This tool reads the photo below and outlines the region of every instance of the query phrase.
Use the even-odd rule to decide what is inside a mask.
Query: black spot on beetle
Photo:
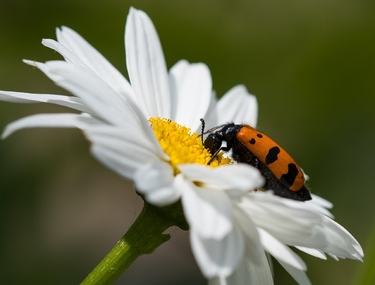
[[[280,181],[285,187],[290,188],[293,184],[298,174],[298,170],[296,165],[293,163],[289,163],[288,166],[288,171],[287,173],[282,175],[280,179]]]
[[[278,155],[280,152],[280,148],[276,146],[274,147],[272,147],[269,151],[266,157],[266,164],[268,165],[274,162],[278,159]]]
[[[257,136],[258,138],[262,138],[263,136],[263,135],[258,133]]]
[[[253,137],[249,142],[249,143],[254,145],[256,142],[256,141]]]

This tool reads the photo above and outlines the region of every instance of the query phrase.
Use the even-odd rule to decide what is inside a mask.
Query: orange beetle
[[[265,134],[248,125],[237,125],[233,123],[229,123],[215,128],[208,131],[209,135],[204,142],[204,146],[211,152],[212,156],[210,163],[216,156],[219,151],[228,151],[232,148],[232,159],[240,163],[247,163],[259,169],[266,181],[264,187],[265,190],[273,190],[276,195],[283,197],[301,201],[311,200],[311,196],[309,191],[305,185],[305,180],[303,172],[293,158],[278,144]],[[226,141],[226,146],[222,146],[223,141]]]

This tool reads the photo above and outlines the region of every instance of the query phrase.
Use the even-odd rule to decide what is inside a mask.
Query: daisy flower
[[[273,195],[271,191],[263,192],[259,191],[242,197],[234,206],[235,220],[234,224],[240,229],[245,241],[244,255],[238,265],[230,276],[222,276],[218,275],[210,279],[210,284],[237,284],[273,284],[273,279],[269,256],[273,256],[281,265],[295,280],[299,284],[311,284],[306,274],[307,266],[299,256],[288,247],[292,246],[301,251],[321,259],[327,259],[326,253],[334,259],[345,258],[353,259],[362,261],[363,253],[361,246],[347,230],[333,220],[328,208],[332,207],[331,203],[313,194],[311,201],[303,202],[281,198]],[[203,251],[206,257],[210,255]]]
[[[306,267],[302,260],[287,247],[292,246],[320,258],[325,258],[324,251],[335,258],[346,258],[361,259],[363,253],[359,245],[348,232],[329,218],[329,213],[325,208],[328,203],[316,196],[312,201],[304,203],[278,197],[269,192],[248,192],[262,187],[264,180],[258,170],[249,165],[232,163],[230,159],[221,154],[208,166],[211,155],[203,146],[199,133],[201,127],[200,118],[204,118],[208,126],[214,126],[227,121],[246,122],[255,127],[257,118],[257,101],[242,85],[233,88],[217,102],[212,89],[211,75],[206,65],[200,63],[192,64],[184,60],[176,63],[168,72],[158,35],[152,22],[144,12],[131,8],[126,24],[125,35],[126,59],[129,81],[118,72],[103,56],[74,31],[66,27],[56,30],[57,40],[45,39],[41,43],[62,55],[64,60],[41,62],[25,60],[26,63],[39,69],[59,86],[70,92],[73,96],[50,94],[35,94],[6,91],[0,91],[0,100],[21,103],[50,103],[67,107],[79,112],[52,114],[38,114],[23,118],[8,125],[3,133],[3,138],[20,129],[35,127],[71,127],[81,129],[91,144],[91,152],[100,162],[120,175],[133,181],[136,189],[148,203],[158,207],[167,206],[181,200],[184,214],[189,225],[192,249],[202,273],[213,284],[272,284],[272,275],[266,254],[272,254],[300,284],[309,284],[304,272]]]

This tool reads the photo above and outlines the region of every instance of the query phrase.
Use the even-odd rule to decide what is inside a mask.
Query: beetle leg
[[[224,141],[222,141],[222,145],[220,147],[211,157],[207,164],[208,165],[216,158],[220,151],[227,151],[231,148],[228,148],[227,143]]]

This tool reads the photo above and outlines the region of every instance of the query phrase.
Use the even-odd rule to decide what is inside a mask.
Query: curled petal
[[[134,180],[137,191],[144,195],[146,200],[150,203],[154,205],[161,206],[165,206],[171,204],[175,202],[180,198],[181,192],[179,188],[174,185],[174,178],[173,171],[172,167],[168,164],[164,162],[155,160],[154,162],[148,163],[137,170],[134,176]]]
[[[184,210],[185,216],[192,230],[203,239],[207,239],[218,240],[222,239],[231,232],[233,228],[232,221],[232,206],[228,197],[224,192],[195,186],[190,180],[185,180],[182,175],[176,176],[176,183],[182,192],[182,203]]]
[[[251,166],[245,164],[227,165],[222,166],[214,168],[211,168],[204,165],[179,165],[180,170],[182,171],[185,176],[194,181],[199,181],[204,183],[207,187],[212,188],[217,188],[225,190],[232,190],[230,189],[246,192],[252,189],[261,187],[264,183],[264,178],[257,169]]]

